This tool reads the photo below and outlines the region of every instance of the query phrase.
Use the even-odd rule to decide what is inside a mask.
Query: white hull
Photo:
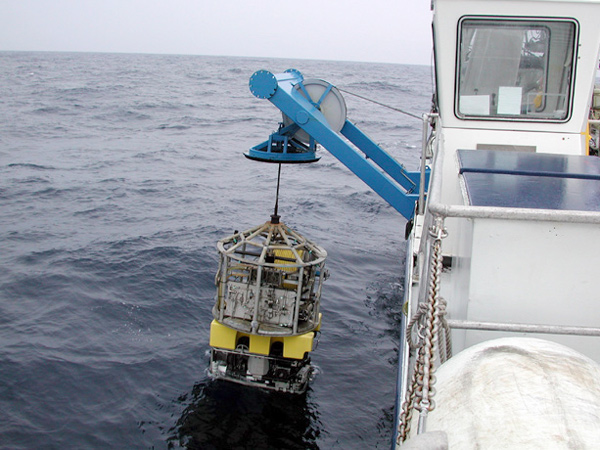
[[[405,406],[399,413],[397,444],[409,448],[596,448],[600,439],[600,310],[596,305],[600,288],[597,263],[600,252],[600,159],[588,156],[587,123],[597,67],[600,35],[597,25],[600,3],[591,1],[480,1],[438,0],[433,3],[438,111],[426,118],[424,126],[433,125],[430,153],[431,179],[426,200],[417,211],[408,243],[405,309],[401,355],[399,404]],[[537,83],[535,88],[523,81],[529,77]]]

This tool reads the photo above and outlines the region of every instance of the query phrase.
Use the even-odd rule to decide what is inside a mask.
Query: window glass
[[[570,21],[485,19],[464,19],[460,28],[458,78],[456,106],[457,116],[465,118],[479,118],[541,120],[564,120],[568,119],[576,30],[575,23]]]

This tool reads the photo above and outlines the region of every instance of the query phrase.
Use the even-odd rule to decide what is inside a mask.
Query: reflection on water
[[[323,431],[318,412],[318,406],[310,400],[311,390],[301,395],[295,395],[269,391],[218,380],[210,380],[194,385],[188,405],[173,430],[174,434],[171,438],[171,447],[177,444],[190,449],[235,449],[239,448],[266,449],[318,449],[317,440]],[[186,397],[179,400],[186,401]]]

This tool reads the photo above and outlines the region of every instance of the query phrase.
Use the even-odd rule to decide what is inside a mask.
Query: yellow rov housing
[[[327,255],[326,251],[289,228],[274,216],[271,221],[243,232],[238,232],[219,241],[217,245],[220,255],[220,263],[216,278],[217,291],[210,336],[211,356],[210,372],[213,377],[241,383],[289,392],[300,393],[306,390],[312,369],[309,354],[314,349],[321,322],[320,303],[322,284],[326,277],[324,265]]]

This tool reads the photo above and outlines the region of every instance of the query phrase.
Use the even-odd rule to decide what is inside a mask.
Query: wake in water
[[[172,431],[174,435],[168,441],[188,448],[207,449],[241,448],[304,449],[319,449],[318,441],[324,431],[321,423],[318,405],[312,402],[310,391],[301,395],[292,395],[258,389],[221,381],[208,381],[195,385],[188,400],[187,395],[177,399],[183,403],[188,404]]]

